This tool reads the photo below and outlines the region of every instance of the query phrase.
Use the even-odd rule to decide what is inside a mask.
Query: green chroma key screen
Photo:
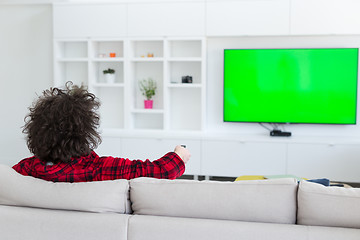
[[[352,48],[330,49],[224,49],[224,121],[237,122],[298,123],[348,124],[356,124],[357,90],[358,62],[358,48]]]

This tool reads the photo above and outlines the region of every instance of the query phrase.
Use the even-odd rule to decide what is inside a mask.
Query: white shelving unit
[[[200,131],[204,128],[205,111],[206,47],[204,38],[171,38],[135,39],[126,38],[122,39],[54,39],[54,79],[56,86],[63,86],[68,80],[78,84],[88,85],[90,91],[94,93],[101,101],[100,113],[101,117],[101,125],[103,129],[132,130]],[[144,97],[140,91],[138,81],[152,77],[157,83],[157,92],[153,99],[154,103],[153,109],[144,109]],[[116,78],[114,83],[107,83],[102,71],[109,68],[115,69]],[[181,83],[182,76],[192,76],[193,83]],[[110,53],[115,53],[115,57],[110,57]]]

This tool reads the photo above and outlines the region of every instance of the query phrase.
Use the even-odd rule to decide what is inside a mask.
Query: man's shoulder
[[[28,157],[23,159],[20,161],[15,165],[13,166],[20,165],[29,164],[34,162],[36,161],[40,161],[40,159],[39,159],[35,156],[31,156],[33,157]]]
[[[36,157],[37,156],[34,156],[26,158],[23,159],[12,167],[14,170],[22,174],[28,173],[28,171],[33,164],[35,164],[41,160]]]

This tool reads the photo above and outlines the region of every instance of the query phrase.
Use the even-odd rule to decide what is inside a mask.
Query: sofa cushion
[[[237,221],[189,218],[182,218],[159,216],[134,215],[129,220],[128,235],[129,239],[144,240],[165,240],[169,239],[174,240],[256,240],[309,240],[308,235],[308,229],[304,226],[292,224],[285,224],[265,223]]]
[[[21,207],[8,206],[0,205],[0,239],[5,240],[93,240],[125,240],[130,239],[127,237],[128,219],[132,216],[127,214],[109,213],[105,214],[77,211],[70,211]]]
[[[58,209],[75,210],[93,212],[111,212],[124,213],[129,212],[129,201],[128,193],[129,185],[127,180],[102,181],[96,182],[66,183],[56,183],[39,179],[29,176],[24,176],[18,173],[10,167],[5,165],[0,165],[0,204],[5,205],[25,206],[41,208]]]
[[[215,220],[211,219],[182,218],[155,216],[136,215],[129,218],[128,239],[145,240],[188,240],[190,239],[195,240],[199,239],[212,240],[244,240],[242,239],[251,240],[360,240],[360,229],[344,228],[313,226],[309,226],[290,224],[280,224],[234,221]]]
[[[296,180],[292,179],[261,180],[230,182],[202,181],[178,180],[164,180],[145,178],[138,178],[130,181],[130,196],[132,204],[132,208],[135,214],[168,216],[201,218],[248,221],[259,222],[284,223],[294,224],[296,220],[296,200],[297,184]]]
[[[305,181],[301,181],[299,186],[298,195],[298,215],[297,220],[298,224],[307,225],[329,226],[336,227],[345,227],[360,228],[360,189],[352,188],[332,187],[328,187],[315,183]]]

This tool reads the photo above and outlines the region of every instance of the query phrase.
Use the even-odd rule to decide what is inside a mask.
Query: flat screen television
[[[333,48],[329,49],[224,49],[224,105],[223,114],[225,122],[248,122],[271,123],[304,123],[327,124],[356,124],[358,64],[358,48]]]

